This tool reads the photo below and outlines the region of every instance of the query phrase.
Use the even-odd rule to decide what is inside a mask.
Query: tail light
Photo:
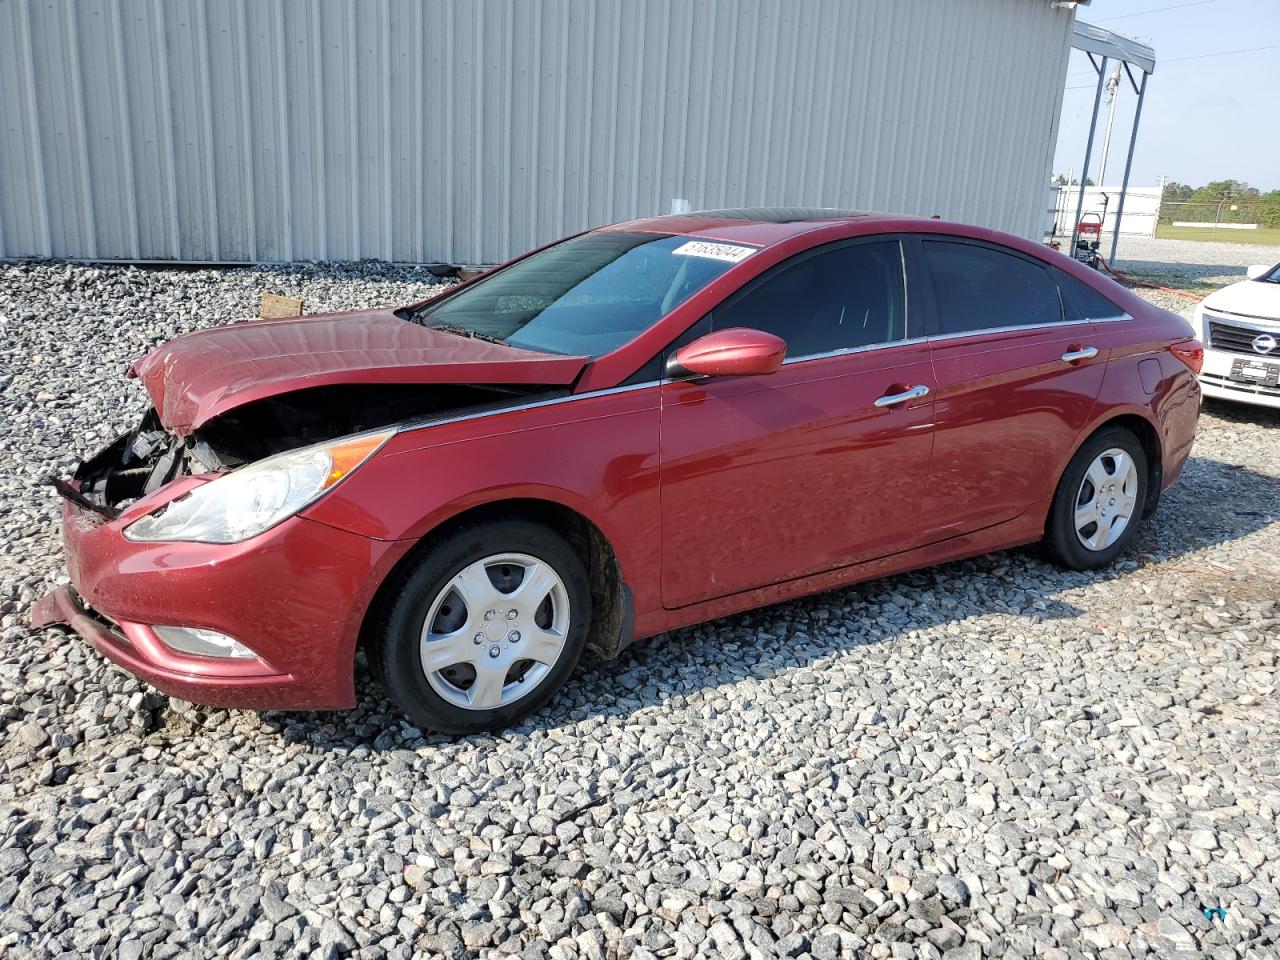
[[[1195,374],[1199,374],[1202,368],[1204,360],[1204,346],[1197,340],[1189,340],[1171,345],[1169,351]]]

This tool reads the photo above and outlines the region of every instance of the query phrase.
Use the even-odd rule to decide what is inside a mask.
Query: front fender
[[[327,496],[303,512],[306,518],[379,540],[420,540],[449,519],[479,506],[513,500],[531,499],[556,504],[580,514],[596,526],[609,542],[639,605],[657,582],[660,546],[658,412],[656,389],[581,397],[571,402],[411,431],[396,437]]]

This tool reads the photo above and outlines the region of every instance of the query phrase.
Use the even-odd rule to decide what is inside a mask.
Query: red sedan
[[[608,656],[643,637],[785,599],[979,553],[1041,541],[1056,561],[1078,570],[1104,566],[1122,552],[1184,466],[1196,429],[1202,349],[1187,323],[1065,257],[1011,236],[935,220],[834,211],[741,210],[656,218],[596,229],[549,246],[419,304],[393,309],[233,324],[177,338],[133,366],[155,404],[142,423],[60,481],[71,586],[52,593],[32,613],[36,625],[66,622],[108,657],[167,693],[196,702],[255,709],[351,708],[355,652],[363,646],[384,689],[419,726],[458,733],[514,723],[549,700],[588,646]]]

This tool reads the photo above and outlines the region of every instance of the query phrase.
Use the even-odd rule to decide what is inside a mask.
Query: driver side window
[[[906,338],[906,303],[902,251],[897,240],[837,244],[799,255],[756,280],[753,284],[711,313],[712,330],[746,327],[773,333],[786,341],[789,360],[849,349],[895,342]]]

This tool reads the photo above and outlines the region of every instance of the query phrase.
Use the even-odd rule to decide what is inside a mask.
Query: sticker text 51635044
[[[697,240],[691,240],[672,250],[673,254],[714,259],[735,263],[740,262],[755,252],[756,248],[742,245],[721,243]]]

